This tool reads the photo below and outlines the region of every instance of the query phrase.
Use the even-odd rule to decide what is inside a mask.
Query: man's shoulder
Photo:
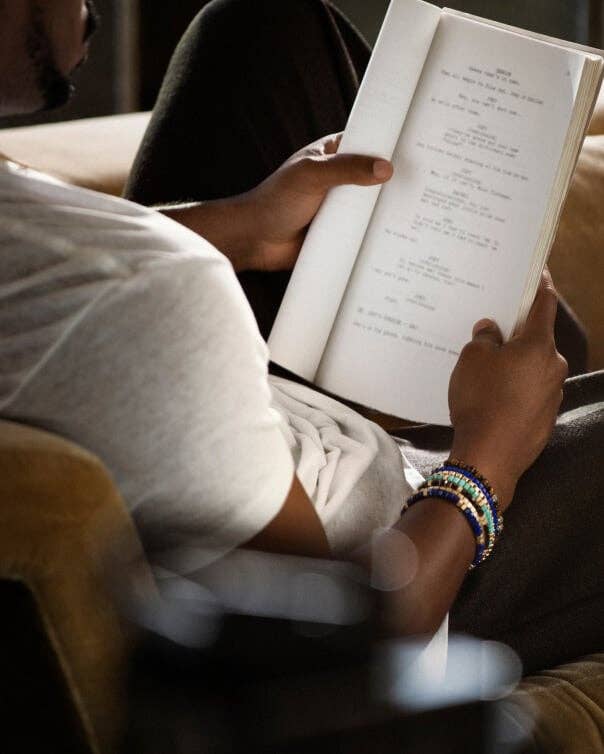
[[[18,255],[34,258],[45,267],[57,261],[82,265],[105,274],[125,272],[143,274],[148,265],[171,265],[190,260],[201,274],[208,263],[230,266],[225,258],[200,236],[156,211],[121,198],[74,186],[27,168],[8,163],[0,168],[0,240],[7,263],[11,248],[18,246]]]
[[[28,171],[0,171],[0,398],[11,393],[66,339],[80,350],[85,346],[81,337],[85,320],[107,339],[115,336],[115,326],[132,331],[127,325],[138,317],[152,325],[157,335],[168,329],[190,333],[218,329],[217,318],[224,313],[232,327],[246,321],[245,300],[229,262],[204,239],[160,214],[125,200],[75,188]],[[162,322],[155,315],[162,310]]]

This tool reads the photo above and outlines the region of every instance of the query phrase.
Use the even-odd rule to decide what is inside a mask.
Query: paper
[[[383,188],[317,375],[317,385],[387,413],[442,424],[449,422],[447,395],[449,378],[463,346],[471,337],[473,323],[486,316],[496,319],[506,337],[512,332],[575,105],[576,83],[585,60],[581,53],[532,42],[524,37],[453,16],[443,15],[394,156],[395,178]]]

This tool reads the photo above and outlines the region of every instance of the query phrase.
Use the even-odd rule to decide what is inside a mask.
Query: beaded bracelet
[[[487,534],[487,544],[484,559],[490,556],[496,543],[497,537],[497,532],[491,509],[484,495],[476,484],[466,478],[461,473],[450,471],[441,471],[431,473],[419,489],[423,489],[432,486],[438,486],[452,489],[459,492],[464,496],[469,498],[482,515],[481,522]]]
[[[419,501],[429,498],[434,498],[443,500],[453,503],[464,516],[469,524],[473,532],[476,545],[475,556],[470,568],[471,571],[480,564],[485,558],[486,547],[483,523],[474,505],[466,498],[462,495],[450,489],[435,486],[431,486],[420,490],[416,494],[409,498],[403,510],[405,511]]]
[[[494,510],[494,517],[498,522],[498,535],[503,531],[503,517],[500,506],[499,500],[492,486],[486,478],[473,466],[465,463],[455,458],[449,457],[444,465],[455,467],[473,476],[484,488],[487,493],[487,499]]]
[[[440,499],[454,504],[466,518],[474,535],[476,546],[475,556],[469,570],[473,570],[491,555],[497,541],[503,530],[503,520],[497,496],[489,482],[479,472],[476,468],[450,457],[441,466],[434,469],[420,487],[415,495],[411,496],[403,508],[403,513],[410,507],[421,500],[428,498]]]
[[[483,495],[491,511],[497,535],[498,536],[503,532],[503,518],[500,508],[498,499],[489,483],[480,475],[469,469],[474,469],[474,467],[470,467],[449,461],[446,461],[443,465],[435,469],[433,473],[450,471],[459,474],[474,484],[480,491]]]
[[[491,545],[488,549],[487,558],[491,553],[497,540],[503,531],[503,517],[499,505],[498,498],[488,480],[474,467],[462,462],[457,459],[449,458],[442,466],[435,470],[436,473],[440,472],[445,473],[450,472],[462,477],[469,483],[475,486],[481,493],[490,511],[490,517],[492,518],[495,529],[495,539],[491,541]]]

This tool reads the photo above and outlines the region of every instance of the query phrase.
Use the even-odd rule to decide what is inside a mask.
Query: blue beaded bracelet
[[[468,498],[482,516],[481,523],[486,534],[488,543],[483,560],[490,556],[496,543],[497,537],[497,532],[490,507],[484,495],[474,482],[458,472],[450,470],[432,472],[419,489],[434,487],[448,488]]]
[[[469,570],[471,570],[477,567],[484,559],[486,547],[485,544],[485,534],[477,512],[474,506],[466,497],[451,490],[438,487],[427,487],[410,497],[405,506],[403,512],[419,501],[429,498],[435,498],[444,500],[453,503],[466,519],[472,530],[475,538],[476,545],[475,556]]]
[[[470,471],[454,464],[445,462],[442,466],[435,470],[435,472],[447,470],[451,470],[465,477],[474,483],[478,487],[485,497],[489,506],[495,527],[498,536],[503,532],[503,523],[499,514],[497,497],[490,492],[480,479],[479,479]]]
[[[459,460],[455,457],[449,456],[445,463],[452,465],[472,474],[482,483],[492,497],[495,509],[496,515],[499,520],[499,535],[503,530],[503,516],[499,505],[499,501],[491,484],[479,471],[476,467]]]

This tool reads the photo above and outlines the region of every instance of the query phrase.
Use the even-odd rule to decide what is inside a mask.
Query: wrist
[[[244,194],[238,196],[204,202],[178,205],[156,208],[162,213],[198,234],[214,246],[230,260],[236,272],[254,268],[255,250],[252,229],[253,220],[249,205]]]
[[[486,444],[479,443],[475,440],[466,440],[462,437],[458,437],[457,432],[449,455],[467,464],[473,466],[488,480],[498,497],[502,510],[506,509],[510,504],[514,495],[517,483],[520,476],[496,448],[492,449]]]

